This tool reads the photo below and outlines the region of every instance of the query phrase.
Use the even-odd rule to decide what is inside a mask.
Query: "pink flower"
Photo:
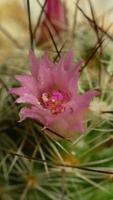
[[[77,132],[83,133],[85,131],[84,122],[85,114],[88,110],[89,104],[93,97],[97,96],[99,93],[96,91],[88,91],[83,94],[78,94],[77,84],[79,79],[80,73],[80,69],[83,61],[79,61],[75,64],[72,63],[73,57],[73,53],[71,52],[67,53],[66,57],[62,56],[59,63],[55,64],[50,61],[46,52],[42,59],[37,59],[31,50],[29,56],[30,56],[31,69],[32,75],[19,75],[15,77],[21,83],[21,87],[11,89],[11,93],[13,93],[19,96],[16,101],[18,103],[26,103],[26,107],[22,108],[20,112],[20,120],[22,121],[28,118],[34,119],[44,125],[44,127],[48,128],[57,133],[62,137],[65,138],[71,139],[75,136]]]
[[[54,0],[56,1],[51,0],[47,0],[46,9],[46,14],[49,19],[50,20],[54,23],[56,22],[57,24],[64,25],[65,23],[65,17],[66,19],[65,13],[66,15],[64,5],[62,4],[60,0]]]
[[[63,4],[60,0],[46,0],[45,13],[45,15],[42,22],[40,29],[40,34],[38,38],[35,39],[38,40],[38,45],[39,43],[41,44],[48,41],[49,39],[50,41],[50,35],[47,28],[48,27],[52,35],[55,36],[57,34],[59,34],[65,31],[66,29],[67,31],[67,17],[66,19],[67,12],[64,5]]]

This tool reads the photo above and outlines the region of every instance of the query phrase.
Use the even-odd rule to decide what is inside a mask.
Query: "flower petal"
[[[27,89],[23,87],[18,87],[20,88],[11,88],[9,91],[10,93],[15,94],[19,96],[23,95],[27,92],[29,91]]]
[[[33,76],[36,80],[37,81],[40,88],[41,89],[45,88],[47,84],[48,85],[52,84],[52,82],[51,77],[52,79],[51,69],[53,66],[53,64],[49,61],[48,56],[48,55],[46,52],[45,54],[43,58],[44,59],[37,59],[33,52],[31,51],[33,50],[30,50],[29,57],[30,57],[31,67],[32,74]]]
[[[97,91],[91,90],[93,91],[88,91],[83,94],[84,95],[79,95],[77,99],[75,100],[76,102],[76,108],[84,108],[89,106],[90,102],[95,96],[99,96],[101,94],[99,93],[101,92]]]
[[[82,64],[84,63],[83,60],[79,60],[76,64],[74,64],[72,68],[69,72],[69,83],[72,88],[74,84],[76,86],[77,86],[77,82],[78,82],[80,76],[80,72]]]
[[[42,117],[40,112],[38,112],[38,110],[34,107],[30,108],[25,108],[21,109],[19,116],[20,116],[20,122],[26,119],[26,118],[35,119],[37,121],[43,122],[44,124],[44,120],[43,115]]]
[[[25,103],[33,105],[39,105],[39,102],[37,98],[31,94],[25,93],[24,95],[19,97],[18,99],[17,97],[16,103]]]
[[[45,111],[47,110],[42,110],[42,108],[41,107],[37,107],[33,106],[30,108],[22,108],[19,115],[20,117],[20,122],[23,121],[28,118],[33,119],[34,119],[44,125],[44,127],[47,127],[48,126],[47,117],[46,117],[48,113],[49,115],[49,113]]]
[[[21,83],[24,88],[26,88],[26,90],[30,90],[28,91],[35,95],[39,94],[38,93],[38,86],[36,80],[30,75],[16,75],[15,79],[16,77],[16,81],[17,80]]]
[[[71,68],[74,56],[74,54],[71,50],[70,52],[68,52],[66,56],[64,55],[62,55],[60,60],[58,64],[57,63],[58,67],[65,69],[63,70],[70,70]]]
[[[63,5],[60,0],[52,1],[54,0],[47,0],[47,9],[46,7],[47,16],[48,16],[50,20],[54,20],[59,23],[62,23],[64,26],[65,18],[65,10]]]

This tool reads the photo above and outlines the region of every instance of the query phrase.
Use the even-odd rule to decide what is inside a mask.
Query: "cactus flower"
[[[80,71],[81,67],[83,61],[79,61],[75,64],[73,64],[73,53],[69,52],[66,56],[62,56],[59,62],[55,64],[49,60],[47,52],[41,60],[37,58],[31,50],[29,56],[30,57],[31,75],[17,75],[16,78],[21,84],[21,87],[16,88],[12,88],[10,92],[19,96],[16,101],[18,103],[24,103],[25,107],[21,109],[20,114],[20,122],[28,118],[34,119],[44,125],[45,129],[47,128],[59,134],[61,137],[71,139],[78,133],[82,133],[85,131],[85,127],[84,122],[85,114],[88,110],[88,107],[92,99],[100,93],[94,90],[88,91],[83,94],[79,94],[78,90],[78,86],[77,86],[80,75]]]
[[[64,4],[59,0],[46,0],[45,13],[45,15],[42,21],[42,23],[40,29],[40,33],[37,39],[37,36],[36,38],[36,42],[37,40],[38,44],[42,44],[41,45],[45,42],[48,42],[50,39],[50,35],[47,28],[47,25],[50,31],[53,36],[60,34],[65,31],[66,31],[68,26],[66,25],[68,25],[67,20],[67,11]]]
[[[63,28],[62,26],[66,26],[66,20],[65,22],[66,18],[66,11],[64,6],[61,2],[60,0],[54,0],[56,1],[51,0],[47,0],[46,7],[46,14],[50,21],[55,25],[55,22],[58,26],[58,24]]]

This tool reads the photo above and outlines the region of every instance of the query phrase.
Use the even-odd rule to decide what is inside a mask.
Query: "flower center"
[[[59,91],[53,91],[52,93],[48,93],[44,92],[41,97],[42,102],[44,107],[50,110],[52,114],[58,114],[64,112],[65,108],[65,103],[69,101],[69,99],[68,95],[63,93]]]

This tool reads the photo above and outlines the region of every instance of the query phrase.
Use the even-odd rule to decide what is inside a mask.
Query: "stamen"
[[[64,112],[65,108],[65,103],[69,101],[68,100],[67,95],[62,93],[63,92],[58,91],[54,91],[51,93],[46,93],[46,92],[42,94],[41,100],[43,105],[45,108],[50,110],[52,114],[56,114]]]

